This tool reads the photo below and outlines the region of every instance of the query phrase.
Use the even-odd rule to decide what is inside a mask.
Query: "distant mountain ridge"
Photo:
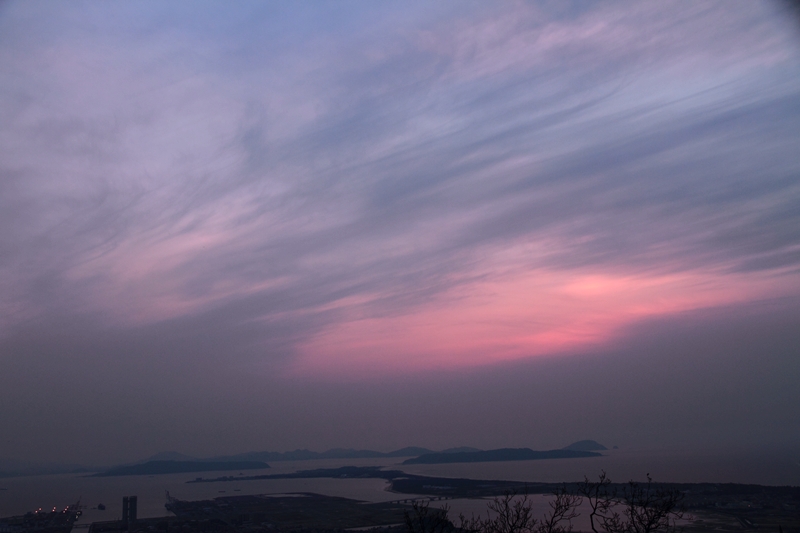
[[[140,462],[161,461],[203,461],[204,459],[199,458],[190,456],[177,452],[171,451],[166,452],[162,452],[154,455],[145,460]],[[139,464],[138,462],[133,464]]]
[[[390,452],[380,452],[372,450],[335,448],[322,452],[315,452],[304,448],[286,452],[250,452],[227,456],[219,456],[208,459],[215,461],[228,461],[251,460],[275,462],[323,459],[350,459],[373,458],[387,458],[417,456],[428,453],[433,453],[433,451],[425,448],[415,447],[408,447]]]
[[[609,449],[601,444],[593,440],[582,440],[573,443],[563,448],[564,450],[583,451],[604,451]]]
[[[348,459],[381,458],[413,457],[433,453],[459,453],[467,451],[481,451],[480,449],[469,447],[460,447],[443,450],[439,452],[425,448],[411,446],[388,452],[381,452],[363,449],[335,448],[322,452],[316,452],[306,449],[300,449],[284,452],[248,452],[232,455],[217,456],[204,459],[190,456],[173,451],[162,452],[136,464],[140,464],[151,461],[209,461],[218,462],[241,461],[260,461],[269,462],[292,461],[323,459]]]
[[[436,453],[426,454],[406,460],[402,464],[406,465],[417,464],[435,464],[458,463],[513,461],[550,459],[571,458],[596,457],[602,455],[596,452],[562,449],[542,451],[535,451],[529,448],[504,448],[484,451],[451,453]]]
[[[320,459],[346,459],[419,457],[431,454],[444,454],[442,455],[487,452],[477,448],[464,446],[445,449],[438,452],[427,448],[411,446],[388,452],[380,452],[372,450],[341,448],[336,448],[321,452],[316,452],[305,449],[283,452],[253,452],[204,458],[200,458],[173,451],[161,452],[141,461],[116,466],[112,468],[91,467],[75,464],[38,463],[0,458],[0,478],[22,476],[67,473],[109,472],[124,467],[132,467],[154,462],[203,463],[195,466],[186,465],[161,468],[190,468],[192,472],[218,470],[216,463],[256,462],[261,463],[287,461],[298,461]],[[567,446],[561,450],[584,452],[591,452],[607,450],[605,446],[593,440],[581,440]],[[232,470],[237,469],[236,465],[225,464],[223,469]],[[458,456],[462,460],[466,456]],[[237,468],[241,470],[251,468]],[[180,470],[186,472],[190,470]]]
[[[92,477],[104,477],[138,475],[153,475],[197,472],[264,469],[269,468],[269,464],[259,461],[191,461],[157,460],[134,465],[120,466],[96,474]]]
[[[31,476],[34,475],[46,475],[70,473],[80,473],[96,471],[97,470],[76,464],[44,463],[38,463],[34,462],[0,458],[0,478]]]
[[[162,452],[136,464],[152,461],[166,460],[181,461],[212,461],[216,462],[239,461],[263,461],[268,462],[291,461],[323,459],[350,459],[375,458],[417,457],[423,455],[436,453],[445,454],[485,452],[481,449],[463,446],[437,451],[422,447],[409,446],[389,452],[380,452],[372,450],[344,448],[335,448],[322,452],[316,452],[306,449],[299,449],[283,452],[247,452],[238,454],[217,456],[204,459],[186,455],[175,451]],[[608,450],[604,445],[592,440],[581,440],[562,448],[563,450],[582,451],[599,451]]]

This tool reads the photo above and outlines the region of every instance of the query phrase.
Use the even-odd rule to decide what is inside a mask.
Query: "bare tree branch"
[[[451,531],[455,528],[448,518],[449,508],[447,505],[440,509],[436,508],[430,509],[428,501],[412,501],[412,507],[411,511],[404,511],[404,516],[406,525],[410,533],[446,533]]]

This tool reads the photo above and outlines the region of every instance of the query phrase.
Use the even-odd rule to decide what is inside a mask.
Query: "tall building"
[[[129,496],[123,497],[123,507],[122,516],[123,528],[128,528],[130,524],[135,523],[137,518],[137,496]]]
[[[127,528],[129,521],[129,497],[125,496],[127,497],[123,497],[122,512],[122,516],[123,528]]]
[[[137,519],[137,496],[129,496],[129,523],[135,523]]]

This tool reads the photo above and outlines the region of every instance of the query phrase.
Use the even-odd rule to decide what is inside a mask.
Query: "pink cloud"
[[[645,318],[746,301],[780,294],[785,288],[788,278],[767,275],[725,274],[719,271],[696,271],[677,274],[654,274],[595,273],[584,271],[559,271],[539,268],[515,273],[498,279],[461,286],[413,312],[396,316],[359,316],[356,310],[348,320],[335,323],[302,345],[293,373],[349,379],[391,373],[411,373],[438,368],[454,369],[481,365],[494,362],[592,349],[617,337],[623,328]]]

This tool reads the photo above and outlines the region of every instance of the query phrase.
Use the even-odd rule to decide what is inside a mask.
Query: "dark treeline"
[[[528,492],[507,491],[502,496],[496,497],[488,504],[486,516],[459,516],[455,525],[449,516],[449,508],[431,509],[427,502],[414,502],[412,510],[405,513],[405,520],[409,533],[449,533],[457,531],[461,533],[567,533],[573,530],[572,520],[579,516],[578,508],[584,501],[588,503],[591,528],[594,533],[671,533],[677,530],[678,521],[684,518],[683,491],[653,484],[648,475],[648,483],[641,484],[633,481],[621,486],[615,486],[603,472],[597,481],[586,479],[570,488],[565,485],[553,492],[553,497],[549,502],[549,511],[541,517],[535,518]]]

